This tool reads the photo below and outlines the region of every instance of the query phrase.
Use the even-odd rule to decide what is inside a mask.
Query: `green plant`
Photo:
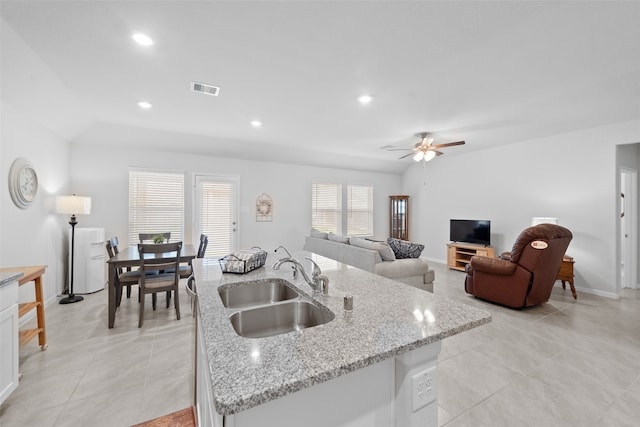
[[[153,236],[153,242],[157,244],[163,243],[164,241],[164,236],[160,234]]]

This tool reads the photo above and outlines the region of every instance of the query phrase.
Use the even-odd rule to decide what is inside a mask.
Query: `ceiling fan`
[[[382,147],[388,149],[388,151],[412,151],[409,153],[398,158],[403,159],[413,154],[413,159],[417,162],[424,160],[425,162],[429,161],[435,157],[444,154],[439,149],[453,146],[464,145],[466,141],[461,141],[437,144],[433,144],[434,139],[429,132],[422,132],[414,134],[421,139],[413,148],[398,148]]]

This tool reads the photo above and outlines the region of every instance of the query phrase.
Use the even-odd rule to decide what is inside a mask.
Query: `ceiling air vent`
[[[196,82],[191,82],[191,87],[192,91],[214,96],[218,96],[219,94],[220,88],[215,86]]]

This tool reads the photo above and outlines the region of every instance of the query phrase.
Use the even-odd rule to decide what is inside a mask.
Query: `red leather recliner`
[[[497,259],[486,257],[473,256],[466,268],[465,291],[479,298],[513,308],[521,308],[537,305],[548,301],[562,262],[563,257],[572,238],[572,233],[564,227],[552,224],[541,224],[524,229],[518,237],[510,254],[510,259]]]

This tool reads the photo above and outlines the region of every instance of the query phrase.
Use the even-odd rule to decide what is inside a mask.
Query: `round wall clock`
[[[17,158],[13,163],[9,172],[9,189],[10,195],[15,205],[22,209],[28,208],[34,200],[38,187],[37,175],[34,168],[29,161],[23,158]]]

